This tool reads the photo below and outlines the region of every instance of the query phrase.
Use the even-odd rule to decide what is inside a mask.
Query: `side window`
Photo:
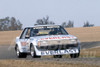
[[[23,39],[31,37],[30,36],[30,29],[28,28],[29,29],[25,29],[21,35],[20,39]]]
[[[25,34],[26,36],[27,29],[25,29],[21,35],[20,39],[25,39]]]
[[[33,29],[31,29],[30,37],[33,37],[35,34]]]
[[[30,36],[30,28],[28,28],[26,34],[25,33],[25,38],[29,38]]]
[[[30,36],[31,37],[38,35],[39,35],[38,32],[39,34],[39,30],[37,29],[31,29]]]

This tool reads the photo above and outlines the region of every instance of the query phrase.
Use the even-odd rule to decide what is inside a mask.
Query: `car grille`
[[[61,50],[68,49],[72,49],[78,46],[76,45],[78,44],[68,44],[66,45],[56,45],[44,46],[36,46],[38,50]]]
[[[60,44],[58,45],[67,44],[72,44],[74,43],[70,41],[72,40],[68,40],[65,39],[61,40],[50,40],[46,41],[48,40],[44,41],[40,41],[40,45],[41,44],[40,46],[44,46],[52,45],[56,45]]]

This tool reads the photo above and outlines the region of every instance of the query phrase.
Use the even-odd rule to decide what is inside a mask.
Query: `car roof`
[[[62,26],[60,25],[34,25],[36,26],[25,27],[26,28],[31,28],[36,27],[47,26]]]

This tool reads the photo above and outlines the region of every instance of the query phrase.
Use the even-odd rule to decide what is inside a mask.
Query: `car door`
[[[29,52],[30,49],[30,45],[29,47],[30,41],[29,37],[30,39],[30,28],[25,28],[24,31],[23,31],[21,36],[20,37],[20,41],[21,45],[26,47]]]

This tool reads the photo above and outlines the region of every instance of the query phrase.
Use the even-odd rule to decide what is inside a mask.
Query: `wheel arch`
[[[36,53],[36,49],[33,43],[30,43],[30,52],[31,50],[32,45]]]
[[[33,43],[30,43],[30,50],[33,45],[34,47]]]

